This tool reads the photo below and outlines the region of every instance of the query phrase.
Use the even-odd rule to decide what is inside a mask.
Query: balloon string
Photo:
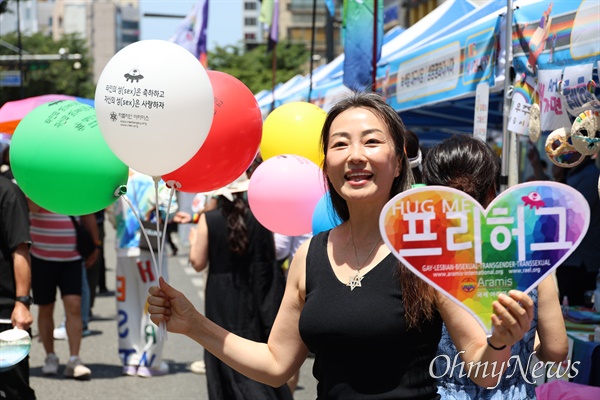
[[[153,177],[155,194],[155,220],[157,236],[161,232],[159,222],[160,218],[159,209],[158,183],[161,177]],[[158,258],[158,270],[159,276],[162,276],[162,242],[160,236],[158,236],[157,244],[158,250],[157,248]]]
[[[160,228],[159,199],[158,184],[161,179],[161,176],[153,176],[152,178],[154,182],[155,196],[155,210],[156,228],[157,234],[161,232]],[[159,259],[158,262],[158,276],[163,277],[163,259],[165,239],[165,235],[163,233],[162,241],[160,235],[157,240],[158,254]],[[167,341],[167,335],[166,322],[162,321],[159,324],[157,339],[159,341]],[[164,226],[166,229],[166,219],[168,216],[168,212],[165,218]]]
[[[155,272],[156,276],[160,276],[158,268],[158,264],[153,250],[152,245],[144,228],[139,214],[126,194],[124,194],[121,196],[129,206],[131,210],[135,216],[138,222],[142,232],[149,246],[150,252],[152,258],[153,264],[153,268]],[[166,336],[166,324],[163,328],[163,323],[161,322],[159,326],[158,334],[157,340],[162,341]],[[157,243],[159,242],[157,239]]]
[[[166,220],[168,220],[170,214],[170,210],[172,202],[173,197],[175,192],[175,187],[171,187],[170,195],[169,198],[169,202],[167,206],[167,211],[164,225],[163,226],[163,230],[162,243],[161,248],[164,250],[166,242],[167,222]]]
[[[161,248],[164,255],[164,250],[166,242],[167,228],[167,221],[169,217],[173,198],[175,191],[175,186],[172,186],[171,188],[168,205],[167,206],[167,210],[165,220],[163,226],[162,241]],[[164,341],[168,340],[166,325],[164,321],[160,323],[159,328],[159,339]],[[162,268],[161,271],[162,274]],[[162,261],[162,256],[161,259]]]
[[[143,226],[141,219],[137,211],[133,205],[131,201],[125,193],[121,196],[129,206],[131,210],[135,216],[140,226],[141,230],[141,231],[146,239],[149,246],[153,262],[153,266],[156,274],[159,275],[158,273],[156,260],[154,254],[150,240],[148,238],[146,231]]]

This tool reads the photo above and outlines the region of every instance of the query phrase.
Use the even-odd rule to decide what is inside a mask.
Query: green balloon
[[[25,194],[36,204],[52,212],[67,215],[82,215],[96,212],[110,205],[118,198],[120,186],[127,184],[128,174],[128,167],[114,155],[106,143],[98,127],[94,107],[70,100],[42,104],[27,114],[18,125],[11,140],[11,167],[16,181]]]

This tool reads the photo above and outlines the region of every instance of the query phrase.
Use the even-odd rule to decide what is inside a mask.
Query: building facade
[[[137,0],[56,0],[52,17],[52,35],[56,40],[65,34],[77,33],[86,40],[93,60],[93,70],[94,82],[97,82],[106,64],[117,52],[129,44],[140,40],[140,14]]]
[[[138,0],[29,0],[9,3],[9,12],[0,14],[0,36],[15,31],[19,29],[22,35],[30,35],[39,32],[52,36],[55,40],[66,34],[76,34],[86,40],[92,59],[94,82],[97,82],[104,67],[116,52],[129,44],[140,40],[140,16],[138,4]],[[19,9],[17,14],[17,5]]]
[[[260,4],[259,0],[243,0],[243,8],[242,15],[243,25],[242,34],[244,45],[249,49],[259,44],[264,43],[261,24],[259,20],[260,14]]]

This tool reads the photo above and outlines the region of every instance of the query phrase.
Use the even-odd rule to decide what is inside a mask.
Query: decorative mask
[[[565,128],[559,128],[551,133],[546,140],[545,150],[551,162],[560,167],[571,168],[582,162],[585,156],[577,151],[577,149],[572,145],[570,135],[566,132]]]

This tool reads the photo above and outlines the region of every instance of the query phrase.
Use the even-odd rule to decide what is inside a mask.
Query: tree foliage
[[[0,14],[7,12],[8,6],[8,4],[10,0],[6,0],[4,1],[0,0]]]
[[[267,53],[267,45],[261,45],[246,51],[242,45],[236,46],[229,45],[224,47],[216,47],[214,51],[208,53],[208,68],[226,73],[235,77],[241,81],[255,94],[265,89],[271,90],[273,75],[272,71],[273,55],[272,51]],[[275,83],[282,83],[287,81],[297,74],[305,74],[306,64],[309,60],[310,54],[304,45],[285,42],[279,42],[275,48],[276,64]]]
[[[24,97],[29,97],[46,94],[62,94],[90,98],[94,97],[95,87],[91,68],[92,64],[85,40],[74,34],[66,35],[56,41],[40,32],[27,36],[21,35],[22,50],[30,54],[39,55],[59,54],[61,48],[70,54],[82,54],[78,65],[75,60],[64,59],[55,61],[39,61],[23,63],[24,80],[23,91]],[[21,99],[21,87],[3,87],[0,91],[0,105],[7,101]],[[0,71],[13,70],[18,70],[18,62],[0,61]],[[16,31],[0,37],[4,41],[15,46],[19,46]],[[0,55],[15,55],[15,52],[0,45]]]

